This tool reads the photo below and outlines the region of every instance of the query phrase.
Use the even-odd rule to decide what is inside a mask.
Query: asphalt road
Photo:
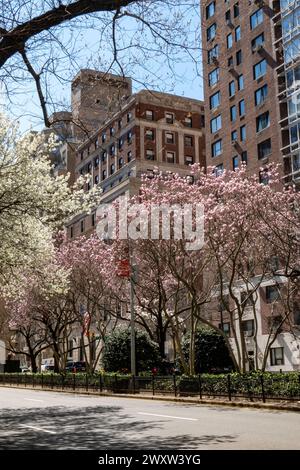
[[[281,449],[300,449],[300,414],[292,412],[272,411],[162,402],[122,398],[98,397],[51,392],[4,388],[0,387],[0,449],[84,449],[96,450],[115,449],[165,449],[177,450],[256,449],[276,450]]]

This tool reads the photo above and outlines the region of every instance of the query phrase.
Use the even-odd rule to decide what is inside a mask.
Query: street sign
[[[124,259],[118,261],[116,273],[118,277],[127,278],[129,278],[131,273],[130,264],[128,259]]]

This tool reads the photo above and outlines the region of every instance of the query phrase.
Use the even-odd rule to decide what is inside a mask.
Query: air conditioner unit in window
[[[232,146],[235,146],[233,147],[237,146],[238,143],[237,140],[232,140],[231,144],[232,142]]]
[[[258,44],[252,47],[252,51],[253,53],[261,51],[263,48],[263,44]]]
[[[215,64],[217,65],[219,62],[217,56],[212,56],[211,61]]]

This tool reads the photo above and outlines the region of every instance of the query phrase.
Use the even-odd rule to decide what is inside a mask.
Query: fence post
[[[42,372],[41,376],[41,380],[42,390],[44,387],[44,376]]]
[[[261,383],[262,397],[263,403],[267,402],[266,401],[265,392],[264,386],[264,382],[263,375],[261,375],[260,378]]]
[[[34,376],[34,374],[32,374],[32,383],[33,389],[35,387]]]
[[[155,394],[155,377],[153,373],[152,375],[152,393],[154,397]]]
[[[199,395],[201,401],[202,399],[202,385],[201,374],[198,375],[199,391]]]
[[[87,392],[89,387],[88,378],[88,374],[86,374],[86,390]]]
[[[26,387],[27,386],[26,383],[26,374],[24,374],[24,386]]]
[[[76,388],[76,376],[74,372],[73,374],[73,389],[75,392]]]
[[[137,393],[136,392],[136,386],[135,377],[133,374],[132,378],[133,382],[133,394]]]
[[[102,375],[100,372],[99,379],[99,393],[102,393]]]
[[[52,373],[51,376],[51,389],[53,389],[54,385],[53,381],[54,383],[54,377]]]
[[[63,391],[64,389],[64,375],[61,375],[61,387]]]
[[[177,397],[177,387],[176,378],[176,374],[173,375],[174,392],[174,396]]]
[[[232,400],[231,387],[231,378],[229,373],[227,376],[227,380],[228,394],[228,398],[230,402]]]

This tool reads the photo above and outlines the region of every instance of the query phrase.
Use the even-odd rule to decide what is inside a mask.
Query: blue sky
[[[118,45],[120,49],[119,55],[125,75],[132,77],[134,92],[147,87],[154,90],[163,91],[197,99],[203,99],[202,75],[200,41],[200,21],[199,2],[195,0],[187,0],[181,2],[170,0],[171,6],[167,9],[153,12],[152,16],[158,22],[165,21],[165,17],[170,18],[170,29],[165,33],[169,40],[180,44],[187,43],[191,46],[186,53],[182,47],[171,48],[157,41],[151,42],[152,38],[144,31],[138,30],[135,20],[125,18],[117,31]],[[111,17],[107,16],[102,22],[94,16],[87,27],[82,20],[73,24],[67,24],[58,33],[60,41],[65,44],[67,52],[73,51],[71,57],[67,58],[55,42],[51,43],[53,61],[49,62],[49,49],[46,41],[40,41],[38,53],[32,55],[33,64],[37,70],[46,65],[57,72],[57,76],[42,74],[44,87],[48,92],[47,100],[50,104],[55,103],[53,110],[67,109],[70,105],[70,81],[81,68],[90,68],[106,71],[111,63],[112,52],[111,47],[112,43],[109,30],[103,36],[103,25],[107,19],[107,25]],[[41,111],[32,81],[26,81],[26,74],[20,74],[17,84],[12,82],[12,92],[9,100],[5,99],[6,109],[10,116],[19,121],[23,133],[30,128],[39,129],[43,127],[41,116]],[[114,73],[120,73],[120,69],[115,65],[110,71]],[[134,43],[142,44],[142,48],[136,48]],[[190,4],[188,10],[186,4]]]

